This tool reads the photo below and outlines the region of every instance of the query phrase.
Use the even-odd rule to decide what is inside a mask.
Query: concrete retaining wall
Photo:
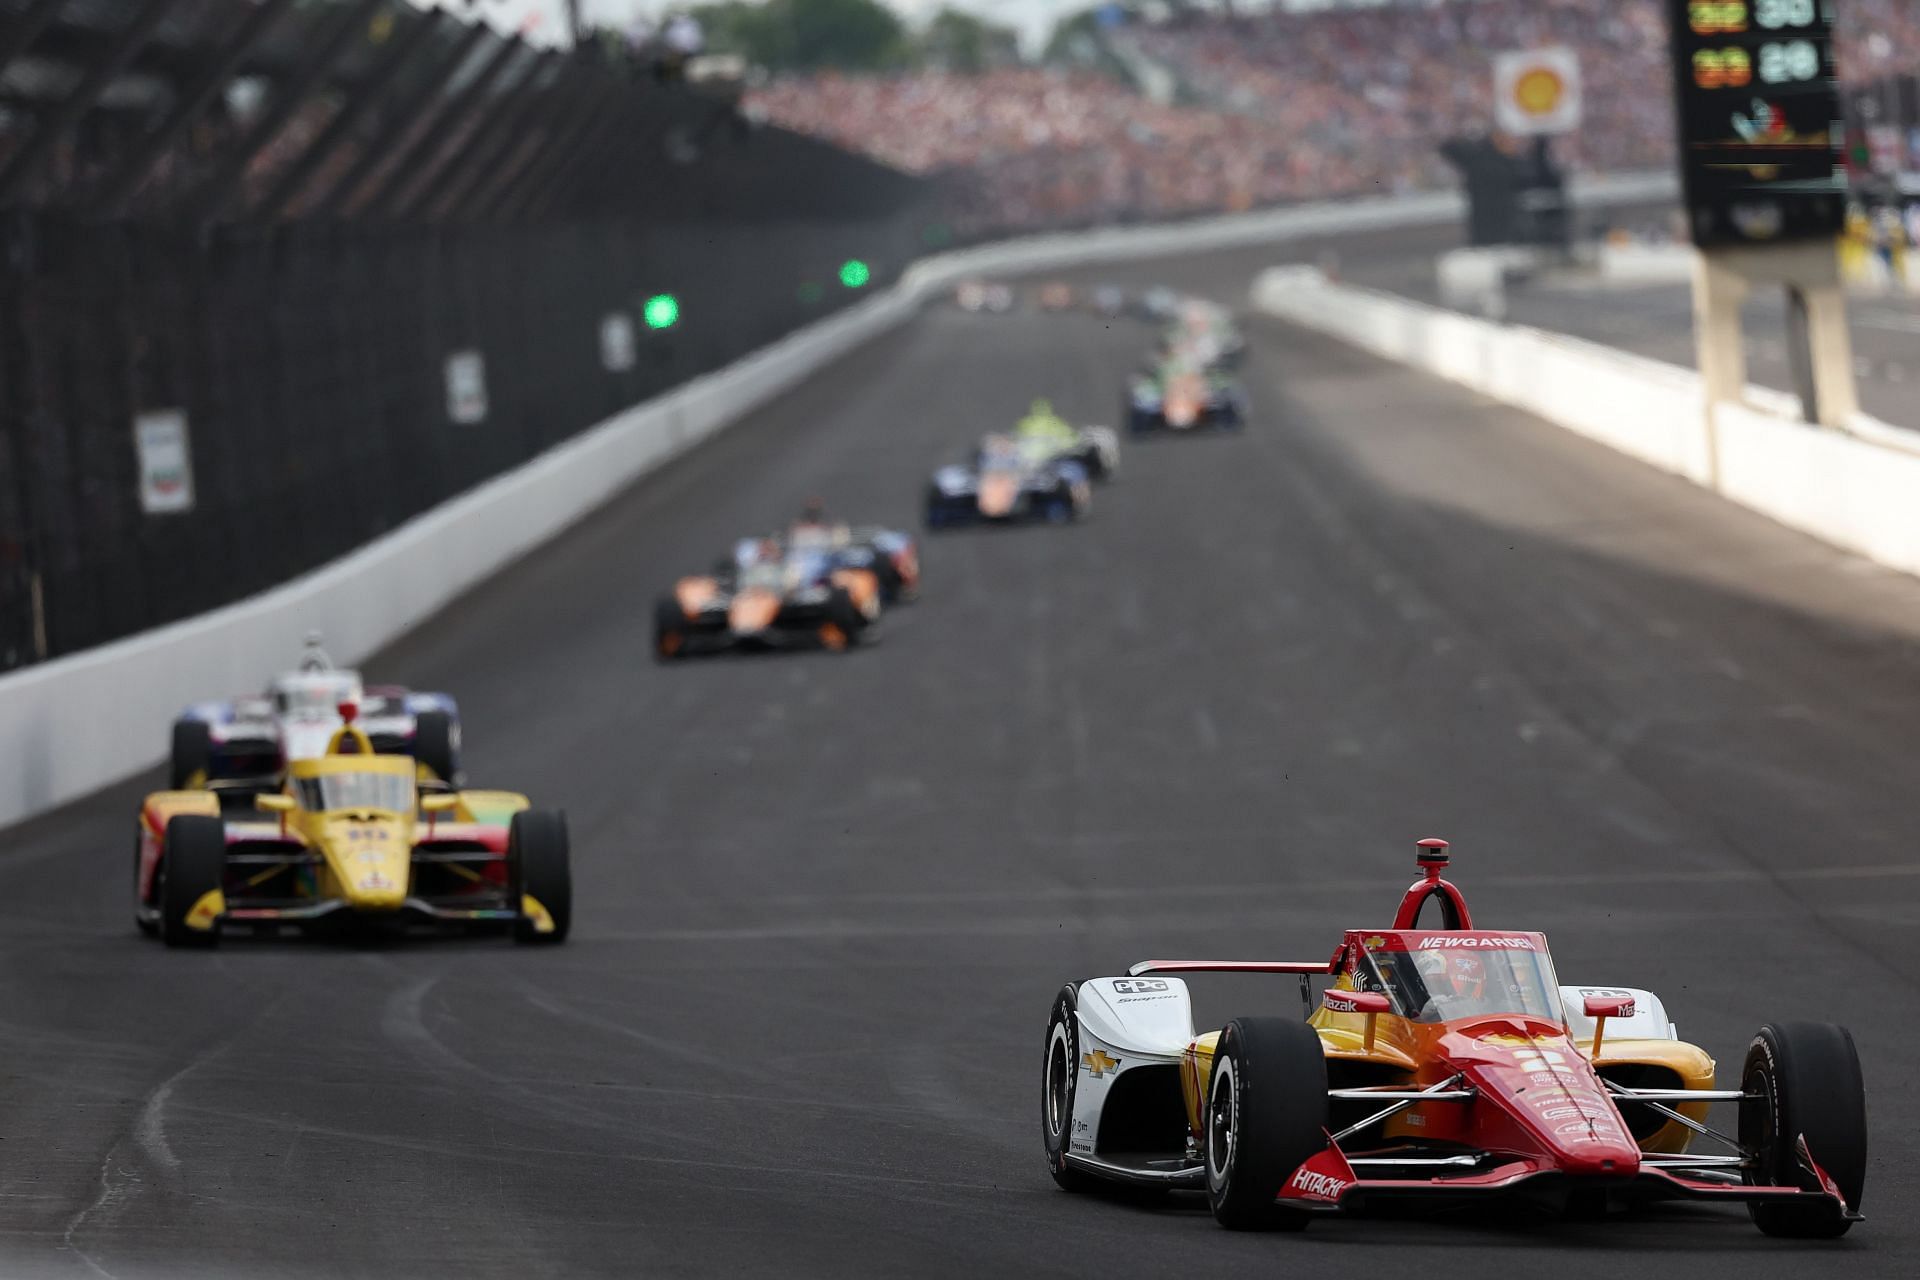
[[[1744,404],[1718,406],[1710,423],[1698,372],[1614,350],[1591,342],[1520,326],[1505,326],[1365,289],[1331,283],[1313,267],[1282,267],[1263,273],[1252,290],[1257,309],[1464,385],[1709,488],[1780,522],[1904,572],[1920,574],[1920,443],[1920,435],[1860,416],[1846,433],[1799,422],[1793,397],[1752,387]]]

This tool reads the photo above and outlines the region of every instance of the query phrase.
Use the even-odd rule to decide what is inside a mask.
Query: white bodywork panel
[[[1100,457],[1103,467],[1110,473],[1117,472],[1120,461],[1119,436],[1113,429],[1105,426],[1084,426],[1081,434],[1094,448]]]
[[[1608,1018],[1605,1032],[1606,1039],[1678,1039],[1677,1027],[1668,1017],[1663,1002],[1648,990],[1620,987],[1582,986],[1561,986],[1560,991],[1570,1033],[1576,1042],[1591,1041],[1595,1021],[1584,1014],[1584,1001],[1589,996],[1632,998],[1635,1013],[1629,1018]]]
[[[1177,1061],[1194,1037],[1190,997],[1185,981],[1174,977],[1111,977],[1088,980],[1079,986],[1079,1013],[1083,1040],[1091,1036],[1116,1049],[1165,1061]]]
[[[1086,980],[1078,986],[1079,1062],[1068,1151],[1074,1155],[1091,1158],[1096,1149],[1102,1116],[1113,1084],[1124,1071],[1142,1066],[1178,1064],[1193,1037],[1190,997],[1184,980],[1168,977],[1111,977]]]

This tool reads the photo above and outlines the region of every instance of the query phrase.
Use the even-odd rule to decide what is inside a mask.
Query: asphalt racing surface
[[[0,1276],[249,1277],[1432,1275],[1910,1277],[1920,1272],[1920,859],[1914,817],[1920,741],[1920,583],[1876,570],[1581,440],[1309,335],[1255,324],[1246,434],[1132,446],[1083,527],[952,533],[927,542],[925,599],[891,616],[873,649],[655,665],[645,654],[655,592],[818,494],[852,518],[914,522],[927,471],[1046,393],[1072,418],[1108,422],[1146,330],[1078,315],[969,316],[937,307],[628,494],[366,665],[370,674],[459,695],[475,784],[517,787],[571,815],[578,903],[573,941],[548,952],[490,942],[233,942],[216,953],[170,953],[134,935],[127,907],[134,782],[0,835]],[[1323,957],[1343,926],[1385,923],[1426,834],[1455,840],[1455,873],[1483,926],[1546,929],[1565,982],[1648,986],[1730,1072],[1764,1019],[1835,1019],[1857,1032],[1871,1098],[1867,1222],[1833,1245],[1766,1239],[1736,1207],[1675,1207],[1599,1223],[1434,1215],[1318,1223],[1303,1236],[1230,1235],[1191,1197],[1153,1203],[1059,1192],[1043,1171],[1037,1118],[1042,1027],[1059,984],[1153,956]],[[1253,269],[1285,254],[1246,252],[1097,274],[1189,284],[1239,300]],[[1291,981],[1195,980],[1201,1020],[1299,1007]]]

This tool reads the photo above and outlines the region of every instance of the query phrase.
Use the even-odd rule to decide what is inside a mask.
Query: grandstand
[[[1183,9],[1156,21],[1135,18],[1102,36],[1170,71],[1182,89],[1180,106],[1159,107],[1094,76],[1008,70],[973,79],[925,73],[854,80],[836,76],[783,79],[752,96],[753,108],[775,123],[832,139],[912,172],[945,174],[966,196],[970,224],[1031,227],[1231,209],[1292,200],[1450,186],[1455,178],[1436,148],[1448,138],[1492,130],[1491,56],[1512,48],[1565,43],[1581,53],[1587,127],[1555,144],[1559,161],[1569,169],[1601,172],[1670,167],[1674,146],[1663,6],[1655,0],[1394,0],[1390,3],[1288,4],[1244,15]],[[1858,83],[1920,68],[1920,7],[1909,0],[1854,0],[1840,8],[1842,74]]]

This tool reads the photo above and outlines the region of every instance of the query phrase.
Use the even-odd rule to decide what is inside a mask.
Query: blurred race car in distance
[[[1762,1231],[1775,1236],[1838,1237],[1860,1218],[1867,1140],[1861,1067],[1850,1033],[1829,1023],[1767,1023],[1750,1044],[1736,1089],[1715,1088],[1715,1064],[1704,1050],[1681,1041],[1658,996],[1630,987],[1560,987],[1542,933],[1476,929],[1460,890],[1440,877],[1448,859],[1446,841],[1420,841],[1421,877],[1406,892],[1390,927],[1347,930],[1329,961],[1141,961],[1124,975],[1068,984],[1056,998],[1044,1041],[1042,1135],[1050,1174],[1069,1190],[1102,1180],[1205,1190],[1216,1218],[1226,1227],[1299,1229],[1316,1215],[1395,1198],[1452,1204],[1505,1196],[1587,1215],[1615,1206],[1674,1199],[1744,1202]],[[1306,1019],[1254,1015],[1196,1036],[1183,972],[1267,973],[1298,978]],[[1733,1133],[1706,1123],[1711,1103],[1738,1105]],[[1315,1010],[1308,983],[1313,975],[1332,979]],[[1439,927],[1420,923],[1428,904],[1439,908]]]
[[[1091,483],[1084,463],[1064,455],[1047,441],[1023,442],[1009,435],[990,435],[982,441],[970,463],[944,466],[934,474],[926,495],[926,524],[931,530],[975,523],[1010,523],[1032,521],[1064,523],[1084,518],[1092,506]]]
[[[1031,458],[1052,458],[1077,462],[1085,471],[1089,479],[1097,482],[1109,480],[1117,473],[1120,463],[1118,435],[1110,428],[1102,426],[1074,427],[1053,410],[1050,400],[1040,398],[1033,401],[1027,414],[1016,423],[1013,432],[1014,443]]]
[[[790,545],[777,538],[742,539],[731,562],[717,566],[714,574],[685,576],[656,604],[653,645],[656,658],[665,660],[741,647],[761,648],[807,646],[842,652],[859,644],[882,613],[882,585],[875,568],[840,563],[831,548],[813,545]]]
[[[786,532],[784,547],[820,551],[830,557],[834,568],[872,571],[878,581],[882,604],[893,605],[918,598],[921,570],[917,539],[909,532],[871,525],[861,526],[830,519],[818,499],[813,499]]]
[[[1172,360],[1137,374],[1129,384],[1125,411],[1130,433],[1140,435],[1163,429],[1185,432],[1208,425],[1232,429],[1245,425],[1245,398],[1236,381],[1224,372],[1211,371],[1196,362]]]
[[[1185,298],[1177,304],[1168,318],[1169,322],[1161,340],[1161,352],[1166,356],[1194,362],[1210,370],[1237,368],[1247,346],[1229,309],[1205,299]]]
[[[292,760],[282,789],[255,796],[252,810],[223,812],[218,797],[206,790],[169,790],[147,795],[137,822],[133,909],[138,928],[173,947],[217,945],[225,926],[244,925],[259,930],[353,920],[510,925],[519,942],[562,942],[570,927],[571,885],[567,826],[561,813],[532,810],[525,795],[500,791],[460,790],[421,781],[411,756],[382,754],[347,702],[326,752]]]
[[[1176,291],[1164,286],[1155,286],[1144,291],[1138,298],[1138,304],[1143,315],[1152,320],[1169,321],[1173,319],[1182,301],[1181,295]]]
[[[212,786],[237,795],[278,786],[290,762],[323,754],[341,721],[337,708],[346,703],[358,708],[359,723],[381,753],[411,755],[434,780],[456,784],[460,779],[460,728],[457,705],[449,694],[416,692],[394,686],[364,686],[359,671],[335,668],[316,633],[307,636],[298,669],[275,678],[263,693],[193,704],[172,724],[168,785],[177,790]]]
[[[1127,312],[1128,300],[1124,289],[1113,285],[1101,285],[1096,287],[1089,293],[1088,308],[1096,314],[1109,319],[1119,318]]]
[[[966,280],[957,285],[955,291],[955,301],[957,306],[964,311],[975,313],[987,312],[1000,313],[1011,311],[1015,304],[1015,296],[1012,287],[1003,283],[981,280]]]

